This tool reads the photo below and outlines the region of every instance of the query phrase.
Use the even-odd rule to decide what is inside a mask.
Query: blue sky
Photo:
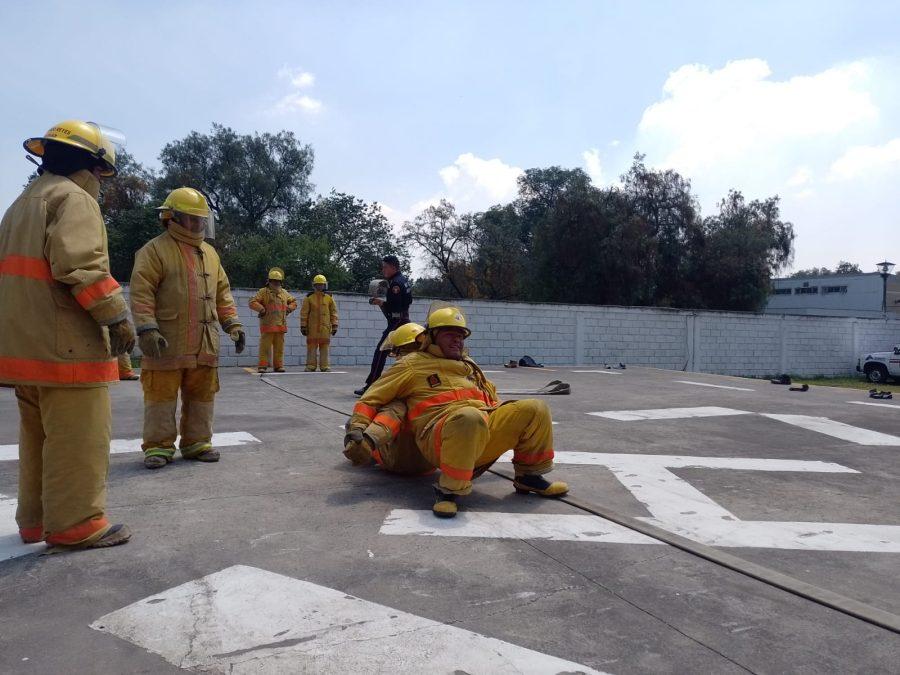
[[[444,195],[468,211],[511,199],[521,169],[556,164],[587,169],[597,184],[615,183],[637,150],[654,166],[675,168],[691,178],[706,214],[731,186],[751,197],[783,196],[783,214],[798,230],[795,267],[832,266],[846,258],[868,269],[884,257],[900,259],[896,235],[900,221],[900,3],[768,2],[720,2],[237,2],[3,3],[0,7],[0,93],[0,202],[12,201],[29,171],[20,142],[67,117],[93,119],[124,130],[133,155],[152,167],[164,143],[219,122],[243,132],[290,129],[316,149],[314,182],[321,193],[334,188],[382,203],[397,223]]]

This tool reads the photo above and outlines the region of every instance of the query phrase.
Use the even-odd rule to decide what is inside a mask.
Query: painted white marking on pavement
[[[569,661],[361,599],[333,589],[240,564],[148,597],[100,618],[90,626],[137,645],[184,669],[211,670],[238,674],[261,673],[402,673],[443,672],[504,673],[600,672]]]
[[[900,437],[895,436],[835,421],[825,417],[820,417],[800,415],[762,414],[765,417],[824,434],[829,436],[861,445],[872,446],[900,446]]]
[[[895,408],[900,408],[900,405],[881,403],[870,402],[852,401],[847,401],[847,403],[859,405],[873,406],[880,407]]]
[[[616,410],[585,413],[589,415],[622,421],[659,420],[741,415],[753,414],[752,412],[720,407],[708,406],[706,407],[671,408],[636,410]]]
[[[578,541],[637,544],[655,544],[659,542],[642,534],[598,517],[589,515],[557,514],[501,513],[461,511],[454,519],[437,519],[430,510],[393,509],[385,519],[379,533],[387,535],[412,535],[487,538],[534,539],[546,539],[560,541]]]
[[[572,373],[595,373],[615,375],[621,375],[621,372],[617,372],[610,370],[573,370]]]
[[[755,391],[754,389],[742,387],[730,386],[707,383],[692,381],[677,380],[672,382],[692,385],[730,390],[745,391]]]
[[[856,470],[832,462],[775,459],[704,457],[578,452],[556,452],[554,461],[561,464],[595,465],[606,466],[615,476],[651,513],[653,517],[640,519],[699,542],[722,547],[750,547],[834,551],[900,552],[900,526],[845,523],[778,521],[743,521],[669,469],[690,468],[859,474]],[[511,461],[511,453],[507,453],[499,461]]]
[[[217,447],[223,447],[236,446],[261,442],[258,438],[247,432],[225,432],[212,435],[212,444]],[[141,451],[142,439],[112,439],[110,446],[110,454],[117,454]],[[18,444],[11,445],[0,445],[0,461],[18,460]]]
[[[17,499],[0,494],[0,561],[6,560],[32,553],[45,548],[44,543],[30,544],[26,545],[22,543],[15,520],[15,513],[17,505]]]

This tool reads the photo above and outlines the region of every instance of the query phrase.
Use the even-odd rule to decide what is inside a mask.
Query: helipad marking
[[[815,431],[829,436],[861,445],[872,446],[900,446],[900,437],[842,423],[823,417],[796,415],[768,414],[764,413],[762,416],[809,430]]]
[[[572,373],[595,373],[615,375],[620,375],[623,373],[610,370],[573,370]]]
[[[559,464],[593,465],[606,466],[633,495],[646,506],[652,517],[641,519],[705,544],[726,547],[752,547],[809,550],[844,551],[900,552],[900,526],[843,523],[784,521],[743,521],[670,470],[689,467],[751,471],[775,471],[860,474],[855,470],[832,462],[776,459],[708,457],[574,452],[555,452],[554,461]],[[512,461],[510,452],[499,459],[503,462]]]
[[[212,438],[213,445],[219,447],[239,446],[251,443],[260,443],[259,439],[249,433],[242,432],[227,432],[214,434]],[[110,454],[117,454],[141,451],[142,439],[112,439],[110,446]],[[18,444],[0,445],[0,461],[18,460]]]
[[[741,415],[754,414],[750,412],[722,407],[707,406],[705,407],[670,408],[637,410],[616,410],[585,413],[589,415],[621,421],[660,420],[708,417]]]
[[[393,509],[385,519],[380,534],[515,539],[546,539],[560,541],[581,541],[611,543],[646,544],[658,544],[656,540],[606,520],[591,515],[506,513],[461,511],[455,518],[448,520],[437,519],[430,510]]]
[[[895,408],[900,408],[900,405],[881,403],[870,402],[854,401],[847,401],[847,403],[859,405],[873,406],[880,407]]]
[[[43,543],[26,545],[22,543],[15,520],[15,513],[17,505],[17,499],[0,494],[0,561],[6,560],[29,554],[45,548]]]
[[[235,673],[419,673],[423,672],[518,673],[600,672],[569,661],[349,595],[334,589],[239,564],[146,598],[100,618],[90,627],[119,637],[160,656],[180,668]]]
[[[676,380],[672,382],[698,386],[716,388],[729,390],[746,391],[755,391],[753,388],[749,388],[714,384],[694,381]]]

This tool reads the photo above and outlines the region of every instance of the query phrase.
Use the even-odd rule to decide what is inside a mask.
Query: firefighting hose
[[[875,626],[900,634],[900,616],[887,611],[803,581],[769,568],[719,550],[626,515],[621,514],[604,506],[593,504],[572,496],[565,495],[556,499],[587,513],[610,521],[640,533],[685,552],[792,594],[853,617]],[[300,400],[349,418],[350,414],[284,388],[263,376],[259,379],[266,384]],[[513,476],[492,468],[488,472],[512,482]]]

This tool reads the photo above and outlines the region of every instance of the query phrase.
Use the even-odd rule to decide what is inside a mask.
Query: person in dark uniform
[[[397,257],[393,255],[386,255],[382,260],[382,273],[388,284],[386,298],[374,298],[370,300],[370,304],[379,306],[387,321],[387,325],[375,349],[370,372],[363,387],[357,389],[354,393],[359,396],[363,395],[369,386],[381,376],[388,355],[388,351],[381,351],[381,345],[391,331],[404,324],[409,323],[409,308],[412,302],[412,294],[409,283],[405,277],[400,271],[400,263]]]

